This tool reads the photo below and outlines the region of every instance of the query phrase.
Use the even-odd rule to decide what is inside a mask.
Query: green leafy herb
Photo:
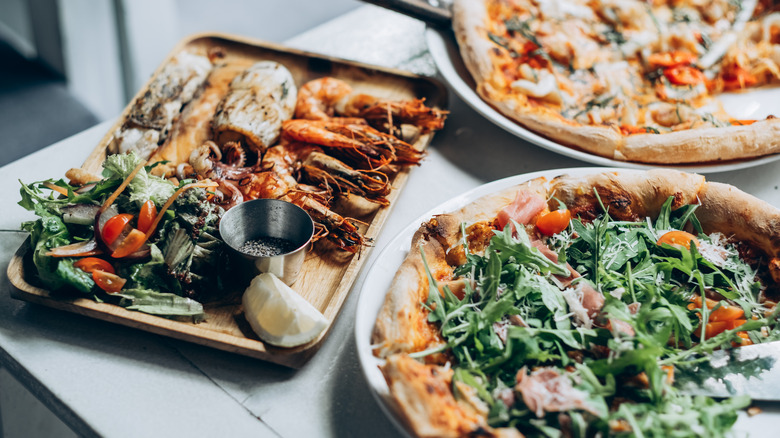
[[[758,297],[762,287],[753,268],[740,259],[736,249],[716,236],[704,235],[693,205],[672,210],[673,198],[669,198],[654,221],[635,222],[615,221],[606,213],[590,222],[573,219],[568,230],[547,241],[579,274],[571,278],[565,262],[554,262],[537,248],[541,241],[533,241],[522,226],[511,224],[495,234],[482,255],[470,251],[464,238],[467,262],[455,270],[468,286],[462,300],[445,288],[443,295],[428,270],[430,289],[428,301],[429,320],[437,325],[446,344],[433,350],[413,354],[414,358],[447,350],[453,357],[454,380],[473,387],[489,409],[488,422],[493,427],[518,427],[526,436],[559,436],[565,430],[576,436],[620,435],[620,429],[635,436],[683,436],[698,434],[722,437],[736,420],[736,411],[750,404],[744,396],[718,402],[708,398],[682,395],[668,382],[668,365],[681,369],[705,362],[711,353],[740,339],[736,332],[747,332],[755,343],[773,340],[778,331],[776,312],[768,316]],[[518,370],[542,367],[569,379],[584,396],[585,404],[562,413],[548,410],[541,419],[525,404],[523,396],[515,387]],[[711,310],[691,307],[691,297],[713,291],[741,306],[748,316],[746,324],[710,337],[703,337],[700,320],[707,321]],[[667,231],[684,229],[696,231],[700,245],[719,248],[724,260],[710,260],[693,244],[690,249],[656,243]],[[605,300],[591,322],[564,294],[582,294],[591,284]],[[511,402],[497,393],[514,392]]]
[[[116,302],[131,309],[158,315],[200,318],[203,314],[202,305],[193,299],[213,298],[233,285],[222,278],[233,279],[222,242],[217,228],[223,209],[207,201],[207,195],[203,189],[192,189],[179,196],[165,214],[159,225],[159,232],[150,241],[151,257],[143,261],[111,260],[118,274],[127,281],[121,293],[109,295],[97,287],[90,274],[74,267],[75,257],[53,257],[46,255],[51,249],[90,239],[94,237],[93,220],[65,223],[62,219],[64,210],[83,203],[97,208],[142,161],[134,154],[118,154],[109,156],[104,164],[103,179],[95,182],[91,189],[82,192],[61,180],[50,180],[21,185],[19,205],[37,214],[37,220],[22,224],[22,228],[30,232],[34,263],[37,269],[38,277],[45,287],[63,293],[87,295],[97,300]],[[168,181],[150,174],[151,166],[140,170],[115,202],[122,212],[137,214],[141,205],[150,199],[159,207],[168,201],[178,188]],[[67,190],[67,196],[56,196],[47,187],[51,183]]]

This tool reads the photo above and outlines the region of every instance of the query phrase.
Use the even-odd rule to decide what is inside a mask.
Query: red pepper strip
[[[128,176],[104,203],[97,214],[101,214],[107,210],[113,203],[116,199],[144,166],[146,162],[142,161]]]
[[[69,195],[68,194],[68,190],[64,188],[47,181],[43,183],[44,186],[65,196]]]

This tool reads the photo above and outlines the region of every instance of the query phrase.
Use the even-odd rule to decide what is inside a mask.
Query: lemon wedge
[[[263,273],[254,278],[244,293],[242,299],[245,316],[251,327],[263,341],[276,346],[285,347],[292,347],[304,344],[313,340],[327,327],[328,321],[320,312],[302,297],[273,274],[269,273]]]

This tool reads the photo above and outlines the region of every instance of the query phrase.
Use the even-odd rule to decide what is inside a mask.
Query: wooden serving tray
[[[227,303],[203,303],[207,320],[198,324],[182,322],[128,310],[111,304],[99,303],[83,298],[65,298],[54,296],[38,283],[36,267],[31,263],[29,239],[15,253],[8,267],[8,277],[15,288],[10,295],[14,298],[132,327],[167,336],[296,368],[302,366],[318,349],[329,331],[330,326],[315,340],[299,347],[288,349],[272,347],[260,341],[244,318],[240,298]],[[401,71],[338,59],[235,36],[219,34],[195,35],[183,41],[175,48],[155,73],[156,76],[170,59],[182,50],[194,51],[205,54],[209,49],[220,47],[225,53],[224,62],[238,62],[270,60],[283,64],[290,70],[298,86],[310,80],[325,76],[332,76],[346,81],[357,91],[391,99],[426,98],[426,105],[442,108],[446,106],[447,96],[445,87],[435,80]],[[302,273],[293,288],[324,314],[331,324],[337,316],[371,248],[367,247],[344,263],[320,254],[315,250],[307,254]],[[392,204],[367,217],[359,218],[368,224],[365,234],[369,239],[376,238],[402,188],[406,182],[410,168],[398,172],[392,181],[393,191],[388,197]],[[99,175],[113,132],[119,127],[132,106],[133,99],[116,123],[101,140],[81,167]],[[423,149],[430,143],[433,134],[420,136],[414,146]],[[155,76],[153,76],[134,98],[142,96]]]

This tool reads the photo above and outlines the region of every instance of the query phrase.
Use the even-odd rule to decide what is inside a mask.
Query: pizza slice
[[[741,397],[721,402],[681,395],[673,388],[674,372],[694,366],[696,361],[716,349],[780,339],[775,303],[780,295],[780,211],[732,186],[706,181],[703,176],[669,170],[625,171],[532,180],[485,196],[456,211],[437,215],[417,229],[408,255],[395,276],[376,321],[371,341],[400,415],[418,436],[538,436],[560,433],[573,435],[666,434],[676,431],[723,433],[737,420],[735,411],[750,402]],[[675,416],[679,409],[688,411],[684,419]],[[715,411],[725,414],[713,421]]]

